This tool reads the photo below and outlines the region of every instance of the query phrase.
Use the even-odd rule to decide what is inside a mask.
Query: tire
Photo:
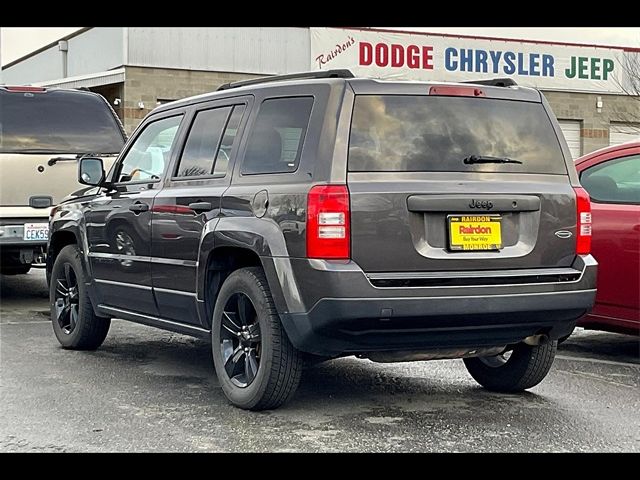
[[[544,345],[530,346],[523,343],[517,345],[506,360],[503,355],[492,357],[476,357],[463,359],[466,367],[471,376],[481,385],[489,390],[500,392],[512,393],[521,392],[538,384],[543,380],[549,371],[553,362],[557,348],[557,341],[553,341]]]
[[[54,333],[59,342],[65,349],[82,350],[95,350],[102,344],[108,332],[110,325],[110,319],[96,315],[87,292],[86,279],[83,272],[80,249],[75,245],[67,245],[59,253],[52,268],[49,292],[51,316]]]
[[[212,351],[216,373],[225,396],[234,406],[254,411],[278,408],[294,395],[300,380],[304,362],[301,353],[292,346],[285,332],[273,302],[265,275],[260,267],[241,268],[233,273],[224,281],[217,298],[212,319]]]

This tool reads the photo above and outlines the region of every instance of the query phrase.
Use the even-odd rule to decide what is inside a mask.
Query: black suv
[[[353,355],[380,363],[462,357],[471,375],[482,385],[496,391],[521,391],[540,383],[552,366],[558,339],[570,334],[576,321],[594,302],[597,265],[590,253],[590,198],[582,189],[560,129],[544,97],[537,90],[519,87],[509,80],[454,84],[384,81],[356,79],[346,70],[263,78],[224,85],[215,92],[162,105],[148,115],[134,133],[107,176],[99,158],[82,158],[78,181],[94,187],[78,192],[53,210],[50,223],[49,264],[51,314],[55,336],[66,349],[95,349],[103,342],[113,316],[211,340],[216,373],[226,397],[236,406],[256,410],[278,407],[294,394],[305,361]]]

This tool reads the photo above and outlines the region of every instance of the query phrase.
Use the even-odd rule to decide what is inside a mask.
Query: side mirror
[[[101,186],[105,180],[105,175],[102,158],[84,157],[80,159],[78,174],[78,179],[79,183],[91,186]]]

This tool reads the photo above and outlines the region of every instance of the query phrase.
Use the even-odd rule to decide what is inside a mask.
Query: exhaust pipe
[[[364,352],[356,355],[359,358],[369,359],[374,362],[383,363],[408,362],[432,360],[464,358],[482,356],[493,356],[501,353],[505,350],[506,345],[500,346],[469,349],[471,348],[457,348],[435,349],[424,351],[400,351]]]
[[[524,338],[522,342],[530,346],[538,346],[547,344],[550,340],[549,336],[546,334],[536,334],[538,335],[534,335]]]

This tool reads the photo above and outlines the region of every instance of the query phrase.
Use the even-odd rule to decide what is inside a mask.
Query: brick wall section
[[[582,144],[582,153],[585,154],[609,145],[609,133],[610,123],[615,122],[631,123],[640,121],[640,101],[629,96],[545,91],[544,94],[551,106],[554,113],[559,120],[582,120],[581,136]],[[601,97],[603,104],[601,113],[596,110],[597,97]]]
[[[175,100],[190,96],[214,91],[221,84],[239,80],[260,77],[259,75],[219,72],[196,71],[156,68],[132,67],[126,67],[124,93],[123,120],[127,133],[130,134],[145,116],[157,105],[157,100]],[[141,100],[144,104],[144,109],[139,109],[138,104]]]

